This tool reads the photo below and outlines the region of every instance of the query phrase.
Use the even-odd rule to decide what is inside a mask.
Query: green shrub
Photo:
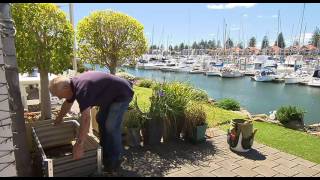
[[[135,80],[135,76],[132,75],[128,73],[124,72],[120,72],[116,73],[116,75],[122,78],[126,79],[130,81],[134,81]]]
[[[209,99],[209,97],[206,91],[201,89],[193,89],[192,94],[192,99],[196,101],[208,101]]]
[[[300,108],[293,106],[282,106],[277,110],[276,115],[276,119],[279,120],[280,123],[285,124],[289,123],[291,121],[298,121],[303,122],[304,115],[306,112],[301,108]]]
[[[123,122],[123,126],[126,128],[136,128],[141,129],[143,126],[146,120],[148,119],[143,112],[139,109],[137,101],[137,97],[136,96],[132,103],[129,104],[129,106],[126,117]]]
[[[152,80],[146,79],[142,79],[142,80],[138,82],[137,86],[141,87],[150,88],[156,83]]]
[[[178,121],[184,119],[184,112],[186,108],[189,101],[191,100],[192,90],[188,85],[179,82],[175,82],[167,83],[166,82],[161,84],[159,83],[154,86],[152,95],[150,99],[151,103],[149,114],[150,113],[149,117],[154,120],[158,120],[162,121],[164,125],[165,133],[169,133],[172,130],[176,130]]]
[[[185,122],[186,127],[190,127],[187,129],[192,129],[193,127],[205,125],[206,123],[206,114],[204,110],[203,105],[193,102],[194,103],[189,103],[187,108],[186,109],[185,114],[186,124]]]
[[[215,104],[217,105],[217,107],[228,110],[239,111],[240,109],[240,103],[237,101],[233,99],[229,98],[224,98],[226,99],[223,99],[217,102],[219,103]]]

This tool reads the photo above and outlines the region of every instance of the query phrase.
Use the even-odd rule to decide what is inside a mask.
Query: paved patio
[[[142,176],[179,177],[205,176],[214,177],[226,177],[230,176],[237,177],[273,177],[297,176],[310,177],[320,177],[320,165],[280,151],[258,143],[254,142],[253,149],[247,153],[235,153],[230,150],[226,141],[226,133],[218,129],[213,129],[214,137],[202,144],[194,145],[180,141],[176,142],[168,143],[150,147],[142,147],[132,148],[125,151],[124,159],[120,176],[133,177]]]

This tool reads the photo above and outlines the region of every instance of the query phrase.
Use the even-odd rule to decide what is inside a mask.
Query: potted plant
[[[206,115],[202,105],[201,104],[191,103],[190,103],[185,112],[185,123],[184,130],[185,138],[189,140],[194,143],[202,142],[205,141],[205,134],[207,127],[206,119]]]
[[[137,98],[136,96],[132,105],[131,103],[126,114],[123,121],[123,128],[125,132],[126,138],[126,144],[132,147],[140,146],[141,138],[140,132],[145,122],[146,118],[145,114],[139,109],[137,102]]]

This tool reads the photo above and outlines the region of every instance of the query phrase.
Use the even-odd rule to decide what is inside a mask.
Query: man
[[[134,94],[132,87],[132,83],[126,80],[111,74],[100,72],[89,71],[70,79],[62,76],[57,77],[50,81],[49,88],[50,91],[53,96],[57,96],[59,99],[64,98],[66,99],[62,105],[61,110],[54,122],[55,125],[61,123],[63,118],[70,109],[73,104],[74,100],[78,100],[81,116],[80,131],[76,142],[73,148],[73,158],[78,159],[82,157],[84,152],[84,143],[86,139],[90,124],[90,108],[93,106],[99,106],[99,111],[96,118],[99,125],[100,138],[100,142],[103,152],[103,158],[104,170],[109,173],[116,173],[120,165],[120,157],[123,150],[121,136],[121,126],[123,115],[128,108],[130,102]]]

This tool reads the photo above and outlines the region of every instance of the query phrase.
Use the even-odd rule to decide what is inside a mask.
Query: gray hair
[[[55,92],[63,90],[63,89],[65,86],[69,86],[70,84],[70,79],[64,76],[59,76],[57,77],[56,77],[50,81],[49,85],[49,89],[52,94],[55,94]]]

